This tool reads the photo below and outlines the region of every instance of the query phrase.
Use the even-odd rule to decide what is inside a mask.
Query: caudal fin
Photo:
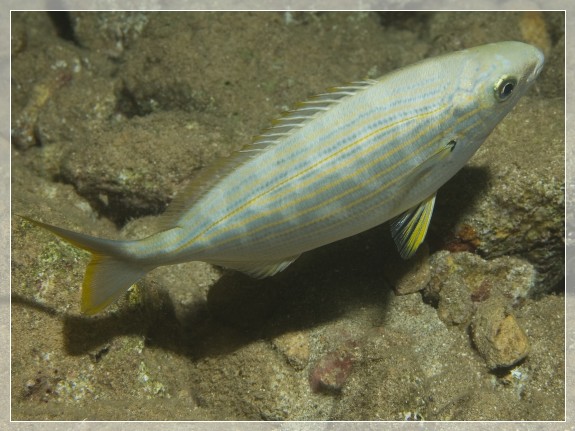
[[[71,231],[37,221],[25,216],[21,216],[26,220],[51,232],[75,246],[91,253],[93,257],[87,267],[82,287],[81,311],[86,314],[92,315],[101,311],[117,299],[133,284],[145,275],[150,269],[137,264],[126,257],[122,257],[122,248],[126,242],[98,238]]]
[[[128,263],[113,257],[97,253],[92,253],[92,259],[87,267],[82,287],[81,311],[86,314],[93,315],[103,310],[117,299],[132,285],[146,274],[148,270]]]

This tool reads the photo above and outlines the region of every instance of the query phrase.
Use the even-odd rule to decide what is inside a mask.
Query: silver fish
[[[75,245],[92,253],[83,284],[81,310],[89,315],[101,311],[144,275],[158,266],[197,260],[232,268],[257,277],[271,276],[291,264],[301,253],[359,233],[391,219],[391,232],[403,258],[411,257],[425,238],[438,189],[462,167],[533,83],[543,67],[544,56],[537,48],[520,42],[500,42],[428,59],[373,80],[368,80],[337,88],[304,102],[281,118],[252,144],[236,154],[217,172],[209,171],[204,177],[203,191],[196,196],[185,192],[171,205],[164,230],[141,240],[117,241],[92,237],[28,219]]]

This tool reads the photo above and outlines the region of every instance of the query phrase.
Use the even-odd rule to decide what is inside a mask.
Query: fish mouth
[[[540,74],[544,66],[545,60],[543,53],[538,49],[536,49],[535,58],[536,56],[534,63],[532,67],[532,71],[527,80],[529,82],[531,82],[535,80]]]
[[[532,74],[532,78],[533,80],[537,78],[540,74],[542,70],[544,65],[544,61],[542,59],[536,66]]]

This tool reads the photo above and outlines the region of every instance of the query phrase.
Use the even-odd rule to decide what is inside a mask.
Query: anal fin
[[[210,263],[239,271],[252,277],[260,279],[275,275],[285,269],[299,257],[299,255],[287,257],[279,261],[257,261],[253,262],[239,261],[210,261]]]

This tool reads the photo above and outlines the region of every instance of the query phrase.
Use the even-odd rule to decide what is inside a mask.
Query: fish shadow
[[[170,350],[195,360],[231,353],[257,340],[274,338],[281,334],[308,329],[337,319],[356,308],[376,305],[381,308],[382,317],[392,291],[383,273],[381,262],[385,258],[380,236],[389,234],[388,229],[379,228],[380,232],[373,235],[366,233],[327,246],[313,252],[305,254],[287,270],[271,278],[257,280],[237,272],[227,271],[210,287],[206,301],[183,306],[174,300],[169,290],[144,280],[142,300],[139,305],[126,306],[125,302],[117,310],[100,317],[64,316],[64,339],[67,352],[72,355],[98,355],[116,337],[132,334],[143,335],[146,347]]]
[[[452,179],[439,189],[432,218],[426,239],[430,247],[430,253],[445,248],[447,244],[455,237],[455,229],[460,222],[477,207],[477,203],[489,188],[490,175],[488,167],[465,167],[458,172]]]
[[[183,306],[173,299],[168,290],[152,281],[143,280],[141,302],[127,305],[126,301],[113,311],[102,316],[92,317],[61,315],[44,307],[42,311],[62,317],[65,348],[70,355],[89,355],[96,361],[106,353],[112,340],[120,336],[134,334],[143,336],[146,346],[170,350],[195,360],[231,353],[257,340],[274,338],[282,334],[309,329],[336,320],[358,308],[378,306],[383,320],[393,290],[386,277],[383,265],[390,253],[397,253],[389,232],[388,222],[366,232],[328,245],[304,254],[285,271],[271,278],[257,280],[236,272],[224,271],[223,276],[210,287],[206,300]],[[436,204],[436,217],[430,229],[430,237],[436,237],[456,225],[460,217],[473,207],[477,199],[488,186],[488,170],[483,168],[465,168],[441,189]],[[431,250],[441,246],[441,241],[436,238],[429,241]]]
[[[393,291],[384,270],[384,261],[396,257],[397,252],[390,234],[389,224],[385,223],[366,232],[328,245],[304,254],[282,273],[267,279],[257,280],[237,272],[227,271],[209,290],[206,303],[180,313],[167,294],[164,311],[146,335],[151,345],[178,351],[194,359],[227,354],[257,340],[274,338],[289,332],[307,330],[341,318],[357,309],[376,306],[383,321]],[[440,190],[436,203],[437,225],[430,228],[432,238],[429,243],[432,252],[443,246],[446,238],[464,215],[474,208],[478,199],[488,187],[489,174],[486,168],[469,167],[462,170]],[[179,328],[178,336],[170,338],[174,326]],[[173,317],[165,321],[167,313]]]

